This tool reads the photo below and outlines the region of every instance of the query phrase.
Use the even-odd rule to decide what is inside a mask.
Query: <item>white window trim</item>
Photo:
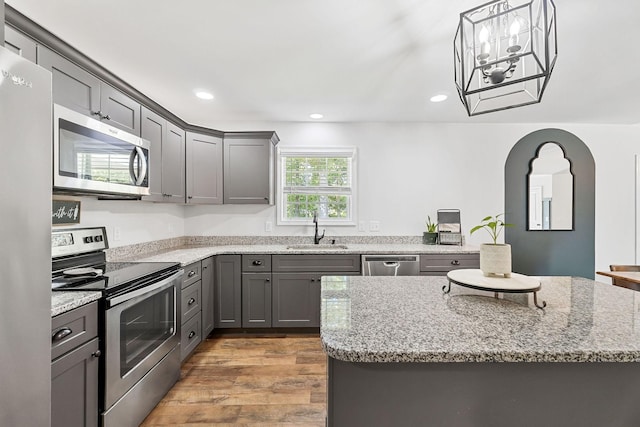
[[[277,189],[278,193],[277,198],[277,225],[289,226],[287,225],[299,226],[312,224],[311,219],[289,220],[283,218],[285,199],[283,192],[282,172],[282,157],[304,156],[307,157],[350,157],[352,160],[352,166],[351,218],[342,220],[340,219],[320,219],[321,226],[353,226],[357,225],[357,157],[357,151],[355,147],[283,147],[277,146]]]

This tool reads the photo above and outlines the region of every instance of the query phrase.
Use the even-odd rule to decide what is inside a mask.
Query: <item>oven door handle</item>
[[[183,275],[184,270],[180,269],[178,272],[160,281],[136,290],[119,295],[107,300],[109,307],[112,307],[140,296],[151,294],[162,290],[171,286],[173,281],[179,278]]]

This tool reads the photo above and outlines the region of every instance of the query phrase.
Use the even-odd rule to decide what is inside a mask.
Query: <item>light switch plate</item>
[[[272,222],[270,221],[266,221],[265,224],[265,232],[272,232]]]
[[[366,222],[364,221],[359,221],[358,226],[358,231],[361,232],[366,232]]]
[[[375,232],[379,232],[380,230],[380,222],[378,221],[370,221],[369,224],[369,231]]]

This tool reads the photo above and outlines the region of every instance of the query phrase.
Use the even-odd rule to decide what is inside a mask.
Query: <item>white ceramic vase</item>
[[[508,244],[481,244],[480,249],[480,268],[484,276],[502,275],[505,277],[510,277],[512,272],[511,267],[511,246]]]

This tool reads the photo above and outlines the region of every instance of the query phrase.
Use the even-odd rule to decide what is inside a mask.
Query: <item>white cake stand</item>
[[[485,276],[480,269],[458,269],[449,271],[447,275],[449,282],[442,289],[445,294],[450,292],[452,283],[465,287],[478,290],[494,292],[497,299],[498,292],[507,293],[533,293],[534,305],[538,308],[542,309],[546,307],[546,302],[542,300],[542,305],[538,304],[537,297],[537,293],[541,288],[541,282],[536,278],[511,272],[511,277],[491,276]]]

